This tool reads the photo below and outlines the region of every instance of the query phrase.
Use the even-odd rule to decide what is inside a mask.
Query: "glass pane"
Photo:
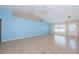
[[[60,32],[59,28],[57,28],[56,27],[55,32]]]
[[[65,32],[65,25],[63,24],[58,24],[60,25],[55,25],[55,32]]]
[[[60,32],[65,32],[65,29],[60,29]]]
[[[77,35],[77,24],[75,23],[70,23],[72,24],[68,24],[68,33],[71,35]]]
[[[59,32],[59,25],[55,25],[55,32]]]

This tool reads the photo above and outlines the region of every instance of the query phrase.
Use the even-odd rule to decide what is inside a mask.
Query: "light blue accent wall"
[[[3,6],[0,6],[0,17],[2,21],[2,25],[1,28],[2,26],[1,30],[2,28],[1,35],[2,41],[8,39],[10,35],[10,28],[9,27],[10,23],[10,19],[12,16],[12,15],[11,11]]]
[[[48,34],[49,30],[49,25],[46,23],[42,22],[38,22],[32,21],[28,19],[24,19],[17,17],[13,17],[11,21],[10,28],[11,32],[9,32],[13,34],[10,34],[10,38],[23,37],[27,36],[25,37],[27,37],[41,35]]]
[[[45,22],[43,22],[33,21],[29,19],[25,19],[18,17],[12,16],[12,14],[10,10],[3,8],[1,8],[0,11],[0,17],[2,20],[2,41],[9,40],[9,39],[13,39],[21,37],[27,37],[28,38],[29,37],[41,35],[45,35],[49,33],[49,24]]]

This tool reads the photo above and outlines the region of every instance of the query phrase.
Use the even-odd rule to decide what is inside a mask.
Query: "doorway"
[[[0,20],[0,43],[1,41],[1,18]]]

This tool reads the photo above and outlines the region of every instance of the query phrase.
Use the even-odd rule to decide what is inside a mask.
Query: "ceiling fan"
[[[39,10],[40,14],[44,14],[45,15],[49,14],[50,10],[51,12],[52,10],[50,7],[49,9],[47,5],[45,5],[40,9]]]

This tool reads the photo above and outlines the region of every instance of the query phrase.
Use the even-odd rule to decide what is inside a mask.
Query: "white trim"
[[[19,40],[25,38],[29,38],[37,36],[46,35],[48,34],[38,34],[36,35],[32,35],[21,37],[14,38],[3,40],[0,42],[4,42],[14,40]]]

